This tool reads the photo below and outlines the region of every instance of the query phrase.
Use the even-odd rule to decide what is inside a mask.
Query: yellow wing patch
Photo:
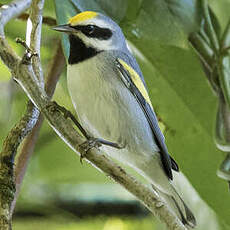
[[[152,104],[147,91],[141,79],[136,71],[124,61],[122,59],[118,59],[119,61],[122,65],[128,72],[129,73],[131,78],[133,82],[140,92],[148,104],[152,107]]]
[[[97,13],[92,11],[85,11],[81,13],[80,13],[69,19],[68,23],[71,25],[73,25],[73,26],[78,24],[78,23],[86,20],[91,19],[97,16]]]

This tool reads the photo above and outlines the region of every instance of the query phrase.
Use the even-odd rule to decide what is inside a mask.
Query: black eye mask
[[[73,28],[79,31],[80,31],[88,37],[100,39],[98,40],[108,40],[112,35],[112,31],[110,29],[106,28],[102,28],[95,25],[79,25],[75,26],[70,26]]]

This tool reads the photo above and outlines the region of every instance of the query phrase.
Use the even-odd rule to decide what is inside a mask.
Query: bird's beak
[[[52,28],[54,30],[61,32],[66,32],[66,33],[70,32],[74,32],[74,28],[71,27],[67,24],[63,24],[65,25],[59,25]]]

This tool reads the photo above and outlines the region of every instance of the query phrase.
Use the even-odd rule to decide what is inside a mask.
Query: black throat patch
[[[85,45],[82,41],[82,40],[78,38],[79,37],[73,35],[69,35],[70,47],[70,54],[68,59],[68,63],[71,64],[76,64],[83,61],[96,55],[101,52],[93,48],[85,46]]]

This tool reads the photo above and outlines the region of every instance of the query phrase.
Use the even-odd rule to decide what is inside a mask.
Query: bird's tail
[[[169,206],[174,212],[181,221],[186,227],[194,228],[196,225],[196,220],[193,214],[190,210],[186,205],[177,192],[172,185],[172,189],[173,193],[172,195],[169,195],[161,191],[153,185],[152,184],[153,189],[157,191],[158,192],[160,197],[162,197]]]

